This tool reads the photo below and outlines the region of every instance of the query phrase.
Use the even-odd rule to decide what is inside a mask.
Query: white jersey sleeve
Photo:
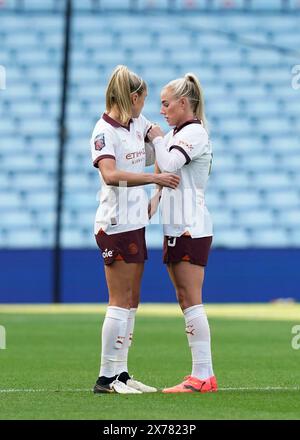
[[[161,172],[175,172],[180,169],[184,164],[185,166],[186,161],[185,157],[180,152],[175,149],[172,151],[167,151],[166,146],[165,139],[161,137],[156,137],[153,141],[155,148],[156,161]]]
[[[165,138],[157,137],[153,142],[155,146],[156,158],[158,164],[161,171],[171,172],[175,172],[196,158],[201,156],[206,150],[209,144],[208,136],[206,131],[202,126],[194,124],[190,124],[171,137],[167,135]]]
[[[101,159],[108,158],[115,159],[116,157],[115,149],[116,145],[116,141],[114,133],[104,127],[102,127],[97,130],[95,129],[90,142],[93,164],[98,169],[98,164]]]
[[[201,124],[190,124],[184,128],[174,135],[172,140],[172,144],[169,148],[170,153],[174,149],[181,152],[186,159],[185,163],[187,164],[191,161],[197,157],[201,156],[206,150],[209,144],[208,134]]]

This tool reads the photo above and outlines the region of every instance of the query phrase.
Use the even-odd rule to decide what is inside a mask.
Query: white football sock
[[[99,376],[111,377],[117,374],[116,371],[118,359],[118,353],[122,348],[125,340],[127,324],[129,313],[129,309],[126,309],[114,306],[108,306],[102,329],[102,341],[101,360],[101,364]]]
[[[200,379],[204,379],[214,375],[212,365],[211,351],[210,334],[210,330],[205,310],[202,304],[200,304],[188,308],[183,311],[185,319],[187,336],[192,355],[192,371],[191,375]]]
[[[129,312],[126,331],[125,339],[122,348],[119,349],[117,355],[117,361],[116,370],[115,374],[119,374],[125,371],[128,372],[128,364],[127,366],[128,358],[128,351],[130,346],[131,346],[133,335],[135,320],[135,316],[137,309],[135,308],[131,308]]]

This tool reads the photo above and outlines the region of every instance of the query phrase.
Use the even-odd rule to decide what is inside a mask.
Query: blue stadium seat
[[[95,217],[95,210],[93,209],[89,209],[91,210],[78,211],[76,223],[76,225],[82,228],[87,227],[85,226],[90,225],[92,229]]]
[[[257,49],[259,50],[254,50],[250,51],[247,57],[247,62],[252,65],[265,66],[263,67],[270,66],[275,66],[279,64],[281,60],[281,56],[279,52],[275,50]]]
[[[176,49],[176,51],[180,50],[181,48],[185,48],[190,46],[192,42],[192,38],[187,34],[178,33],[175,29],[173,32],[170,32],[165,34],[161,34],[157,43],[158,43],[161,48],[164,49],[164,48],[172,50],[172,49]]]
[[[261,189],[271,189],[275,190],[275,189],[279,190],[288,188],[293,186],[292,177],[288,173],[280,172],[282,173],[274,172],[263,172],[259,173],[256,173],[253,179],[257,188]]]
[[[281,10],[282,6],[282,0],[275,0],[271,2],[267,0],[251,0],[251,9],[256,10],[268,10],[272,12],[278,10],[276,11]]]
[[[270,136],[269,143],[270,147],[272,151],[280,153],[285,152],[286,154],[295,153],[299,152],[299,147],[300,137],[295,133],[291,132],[289,135],[287,134],[283,136]]]
[[[48,209],[54,210],[55,204],[55,194],[54,192],[50,192],[47,190],[45,191],[41,190],[37,190],[35,191],[28,191],[27,193],[24,197],[24,205],[27,209],[42,210],[50,210]]]
[[[67,135],[65,166],[64,243],[69,247],[86,246],[96,248],[93,235],[93,217],[98,205],[96,197],[100,184],[99,177],[91,162],[89,140],[94,124],[105,108],[105,88],[112,69],[118,64],[126,64],[148,82],[148,94],[144,114],[151,120],[159,122],[166,131],[170,129],[159,114],[161,86],[191,70],[198,75],[203,86],[214,153],[212,173],[208,182],[207,205],[212,213],[216,232],[214,245],[231,247],[300,245],[298,230],[300,177],[299,94],[291,86],[292,66],[299,63],[297,57],[279,48],[293,49],[299,46],[299,18],[297,14],[278,14],[282,2],[252,1],[251,10],[266,10],[260,14],[244,13],[242,0],[205,2],[201,0],[178,0],[173,4],[172,23],[166,13],[170,6],[167,0],[152,0],[140,2],[139,11],[148,4],[146,13],[131,14],[129,1],[75,0],[74,22],[72,28],[71,78],[67,110]],[[17,247],[23,235],[13,236],[8,216],[20,209],[23,214],[19,217],[27,236],[22,245],[43,246],[52,245],[53,235],[58,137],[57,119],[60,113],[61,69],[63,42],[63,3],[59,0],[26,0],[17,12],[15,0],[7,0],[0,31],[4,44],[0,49],[0,62],[7,68],[7,88],[0,91],[0,211],[7,214],[0,217],[0,245]],[[147,231],[149,245],[161,248],[162,230],[160,225],[152,224]],[[298,0],[290,0],[291,7],[298,8]],[[227,9],[226,13],[215,13],[220,9]],[[260,43],[271,46],[259,47]]]
[[[33,97],[34,92],[33,88],[30,84],[26,83],[18,83],[12,84],[10,88],[9,83],[8,83],[4,94],[5,98],[6,99],[12,101],[17,101],[24,100],[24,98],[28,99],[30,101]]]
[[[132,63],[134,63],[145,66],[145,68],[152,68],[154,72],[156,68],[151,66],[155,65],[153,66],[160,64],[161,70],[163,69],[163,66],[166,66],[165,63],[166,56],[163,51],[159,50],[153,51],[151,53],[151,62],[149,62],[149,53],[141,50],[133,52],[129,58]]]
[[[11,185],[13,187],[18,191],[19,190],[26,191],[45,190],[50,192],[55,190],[56,183],[54,178],[51,174],[47,173],[42,169],[40,174],[36,173],[18,173],[13,177]]]
[[[162,227],[158,225],[159,226],[149,226],[146,230],[146,241],[147,243],[151,243],[151,247],[161,249],[163,244],[163,234]]]
[[[15,191],[10,189],[9,191],[1,191],[0,194],[0,202],[1,200],[0,207],[0,212],[4,212],[9,209],[14,209],[18,210],[21,208],[22,204],[22,197],[19,193]]]
[[[34,220],[34,224],[40,229],[53,230],[55,224],[56,218],[56,216],[54,210],[50,210],[44,208],[43,211],[39,210],[32,210],[31,216],[32,216]]]
[[[276,223],[276,219],[274,215],[270,210],[262,209],[254,209],[250,211],[242,211],[238,213],[237,222],[238,224],[242,224],[248,228],[256,229],[262,227],[268,228],[272,228]]]
[[[25,114],[27,118],[38,118],[43,116],[44,110],[43,104],[39,101],[32,101],[28,102],[27,100],[23,100],[25,101],[13,102],[11,104],[11,116],[23,117]]]
[[[94,236],[93,231],[93,227],[88,230],[84,231],[79,229],[70,229],[72,228],[63,230],[62,239],[62,246],[65,248],[71,248],[92,247],[96,248],[97,247]]]
[[[163,10],[167,10],[169,6],[169,4],[168,0],[140,0],[138,3],[138,8],[142,10],[150,10],[154,9]]]
[[[87,32],[83,34],[81,43],[84,49],[92,48],[100,51],[104,50],[107,51],[113,49],[114,42],[114,38],[112,34],[111,33],[109,34],[103,33],[96,28],[94,30],[90,31]]]
[[[211,181],[209,181],[207,191],[205,197],[206,204],[208,207],[208,209],[213,211],[216,210],[222,210],[224,202],[224,196],[220,193],[215,190],[215,188],[212,188]]]
[[[95,191],[83,192],[77,192],[75,195],[72,191],[72,193],[67,193],[65,196],[65,205],[66,209],[82,210],[83,209],[97,209],[99,202],[98,200],[97,202],[97,194],[98,188],[96,189],[95,187]]]
[[[125,10],[129,10],[130,6],[130,0],[113,0],[115,1],[107,0],[101,0],[101,7],[104,9],[110,9]]]
[[[10,185],[10,179],[8,174],[4,173],[0,174],[0,194],[2,194],[2,190],[4,192]]]
[[[293,171],[298,174],[300,167],[300,154],[299,152],[295,154],[284,155],[281,162],[282,166],[284,167],[286,171]]]
[[[53,233],[50,228],[50,230],[39,229],[36,227],[27,228],[25,227],[16,229],[15,227],[7,231],[7,236],[5,240],[5,245],[10,248],[30,248],[53,247],[54,242],[53,237]]]
[[[119,44],[125,49],[138,50],[143,49],[147,49],[149,50],[157,45],[157,44],[156,40],[154,45],[154,40],[153,35],[147,32],[143,33],[145,34],[135,33],[122,33],[119,38],[118,40],[118,44]]]
[[[31,135],[33,132],[37,136],[41,135],[46,136],[53,136],[53,134],[55,134],[57,129],[55,120],[51,120],[47,118],[42,117],[40,118],[34,118],[23,119],[20,123],[20,130],[21,128],[23,134],[26,135]]]
[[[33,226],[33,220],[29,212],[24,211],[16,210],[18,211],[11,210],[7,210],[9,211],[2,212],[0,218],[0,228],[4,227],[12,229],[14,228],[18,230],[20,227],[23,228],[29,228]]]
[[[10,33],[6,34],[5,43],[5,44],[8,49],[14,48],[14,49],[18,48],[18,51],[24,51],[24,48],[30,47],[38,47],[39,41],[37,35],[33,32],[26,33],[24,32],[19,32],[21,33],[16,33],[12,34]]]
[[[274,156],[271,152],[265,152],[260,153],[253,153],[252,155],[246,154],[240,159],[240,165],[245,171],[254,173],[263,171],[268,172],[277,171],[279,164],[278,158]]]
[[[236,171],[235,173],[229,172],[215,173],[214,169],[214,165],[212,165],[212,170],[211,181],[213,178],[213,182],[211,182],[211,186],[215,185],[217,190],[224,189],[230,192],[234,189],[244,189],[249,187],[251,181],[249,177],[247,176],[245,172],[241,171]]]
[[[213,246],[216,247],[237,248],[241,248],[250,247],[252,244],[251,238],[248,232],[244,228],[238,227],[233,228],[231,227],[227,228],[219,227],[214,227],[214,241]]]
[[[288,232],[283,228],[276,227],[278,228],[272,228],[266,228],[258,229],[254,230],[251,239],[251,246],[259,248],[277,248],[291,246],[291,241]]]
[[[61,71],[57,65],[53,65],[52,63],[47,63],[49,64],[38,66],[29,66],[27,69],[27,74],[31,81],[49,83],[49,82],[54,83],[59,83],[61,79]]]
[[[255,100],[248,101],[246,105],[246,114],[250,115],[252,117],[264,117],[263,120],[266,117],[274,115],[280,115],[280,109],[277,102],[273,100],[259,99],[253,99]]]
[[[97,188],[92,186],[90,177],[86,173],[82,174],[77,173],[79,172],[73,173],[70,172],[66,174],[65,179],[65,184],[66,188],[71,191],[75,191],[85,189],[88,191],[95,191],[96,189]]]
[[[99,7],[100,3],[101,5],[101,0],[83,0],[85,1],[79,0],[73,0],[73,6],[75,11],[86,11],[93,12],[95,8]]]
[[[41,64],[54,63],[59,61],[59,55],[53,56],[43,49],[36,47],[26,47],[26,50],[17,48],[16,53],[16,59],[19,65],[23,64],[27,66],[41,66]]]
[[[297,189],[292,190],[284,190],[268,191],[266,195],[266,205],[273,209],[282,211],[283,216],[285,215],[286,209],[299,208],[300,206],[300,195],[297,191]]]
[[[23,0],[23,6],[25,10],[51,11],[59,8],[59,5],[62,10],[63,3],[57,0],[43,0],[42,2],[39,0]]]
[[[97,85],[99,83],[101,76],[100,72],[96,69],[90,69],[89,67],[85,66],[83,67],[78,67],[75,71],[75,69],[72,71],[71,76],[72,84],[77,83],[81,83],[79,82],[85,83],[86,81],[94,83]]]
[[[263,200],[258,191],[251,191],[253,192],[247,191],[238,190],[234,192],[228,193],[227,197],[227,201],[228,205],[231,209],[240,210],[244,210],[249,213],[253,209],[257,209],[263,205]]]
[[[233,227],[235,222],[234,217],[231,211],[222,209],[218,210],[214,209],[210,209],[210,211],[213,217],[214,227],[222,227],[226,228]]]
[[[5,117],[0,119],[0,133],[1,137],[12,135],[14,133],[16,125],[13,120]]]
[[[288,228],[292,228],[299,229],[300,219],[300,209],[298,206],[298,209],[293,208],[291,209],[284,209],[286,210],[280,212],[280,224],[285,227]]]
[[[11,154],[11,155],[7,157],[7,156],[2,159],[2,164],[1,166],[3,170],[8,171],[12,170],[16,171],[16,170],[20,171],[21,170],[25,171],[32,172],[36,171],[38,168],[38,164],[37,160],[35,156],[30,156],[25,153],[21,156],[18,152],[18,154]]]
[[[110,69],[114,68],[115,67],[119,64],[126,64],[128,61],[128,57],[124,51],[120,48],[112,50],[103,48],[100,49],[102,50],[96,50],[93,57],[93,61],[97,64],[97,63],[101,65],[106,66]]]

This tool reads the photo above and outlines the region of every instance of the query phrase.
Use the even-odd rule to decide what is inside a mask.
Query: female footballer
[[[96,124],[90,142],[94,167],[98,168],[101,182],[100,202],[95,219],[95,234],[97,243],[104,259],[106,280],[109,293],[109,301],[102,329],[102,345],[100,373],[94,388],[94,393],[130,393],[153,392],[157,390],[129,377],[127,364],[128,350],[131,344],[136,311],[139,303],[140,287],[144,264],[147,254],[145,239],[145,226],[148,222],[148,197],[142,185],[154,183],[165,187],[176,188],[180,179],[176,174],[168,173],[157,174],[143,173],[148,152],[145,140],[151,124],[141,113],[147,93],[147,83],[125,66],[118,66],[113,72],[106,89],[106,111]],[[150,154],[147,164],[153,163],[155,154]]]
[[[184,315],[186,327],[186,332],[192,356],[192,371],[180,384],[163,390],[164,393],[195,392],[217,391],[217,383],[213,371],[211,355],[210,330],[206,314],[202,302],[202,288],[204,277],[204,268],[207,264],[213,234],[211,218],[204,201],[204,193],[210,171],[212,159],[212,149],[206,128],[203,93],[197,77],[193,74],[186,74],[184,78],[173,80],[164,87],[161,94],[161,113],[165,118],[169,125],[175,128],[164,137],[163,133],[159,126],[153,126],[147,136],[154,143],[157,165],[162,172],[177,173],[180,178],[179,186],[171,192],[168,188],[162,188],[161,207],[164,229],[164,262],[167,266],[168,272],[175,289],[178,301]]]

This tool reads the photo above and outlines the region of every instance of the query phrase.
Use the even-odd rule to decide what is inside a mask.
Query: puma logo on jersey
[[[125,338],[126,337],[118,336],[117,337],[116,344],[118,344],[123,345]]]
[[[108,258],[113,256],[113,251],[106,249],[105,250],[102,254],[103,258]]]
[[[193,149],[193,145],[186,142],[187,141],[179,140],[178,145],[181,146],[185,147],[189,149],[189,151],[192,151]]]
[[[185,330],[186,332],[186,334],[190,334],[190,335],[194,336],[195,329],[194,329],[193,325],[188,325],[190,326],[187,326]]]

